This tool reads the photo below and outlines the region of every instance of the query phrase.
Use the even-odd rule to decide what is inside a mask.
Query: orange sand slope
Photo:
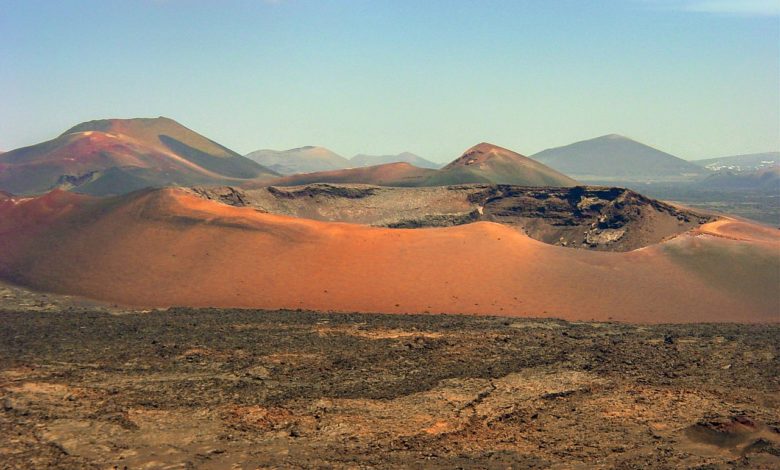
[[[56,191],[36,199],[0,199],[0,277],[41,290],[82,295],[136,306],[201,306],[279,308],[398,313],[414,312],[487,314],[646,322],[690,322],[713,321],[772,322],[780,320],[780,237],[775,230],[731,219],[714,222],[664,243],[625,253],[599,252],[557,247],[538,242],[507,226],[485,222],[446,228],[406,230],[320,222],[261,213],[203,200],[182,189],[149,190],[106,200]]]

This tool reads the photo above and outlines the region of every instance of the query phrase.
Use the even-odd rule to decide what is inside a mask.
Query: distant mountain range
[[[709,170],[680,158],[620,135],[612,134],[555,148],[548,149],[533,155],[532,158],[581,181],[590,182],[621,181],[687,181],[707,176]]]
[[[23,195],[42,193],[57,188],[95,195],[122,194],[146,187],[210,185],[256,186],[324,183],[357,183],[407,187],[478,183],[538,186],[573,186],[579,181],[587,183],[626,184],[652,182],[693,183],[700,188],[749,189],[773,189],[776,185],[780,152],[730,156],[689,162],[628,138],[613,134],[541,151],[531,158],[489,143],[478,144],[444,167],[409,152],[393,155],[358,155],[347,159],[323,147],[308,146],[283,151],[259,150],[243,156],[167,118],[154,118],[97,120],[78,124],[52,140],[31,146],[0,153],[0,191]]]
[[[40,194],[56,188],[98,196],[122,194],[149,187],[212,185],[254,186],[303,184],[317,182],[363,183],[391,186],[435,186],[455,184],[482,183],[514,184],[532,186],[570,186],[578,184],[575,180],[542,164],[510,150],[486,143],[479,144],[442,169],[417,167],[408,161],[435,168],[439,165],[410,153],[378,156],[356,155],[353,160],[348,160],[325,148],[309,146],[284,151],[262,150],[254,152],[245,157],[165,117],[152,118],[96,120],[76,125],[50,141],[0,154],[0,190],[19,195]],[[386,164],[364,166],[377,161],[394,161]]]
[[[698,187],[709,189],[730,190],[771,190],[780,194],[780,165],[774,165],[760,168],[755,170],[743,171],[721,170],[705,178],[697,183]]]
[[[316,183],[357,183],[390,186],[418,187],[476,183],[495,184],[511,184],[529,186],[573,186],[577,184],[575,180],[540,163],[510,150],[489,143],[481,143],[469,149],[453,162],[438,170],[417,167],[407,163],[391,163],[382,165],[289,176],[266,182],[273,185],[296,185]]]
[[[373,166],[391,163],[405,162],[420,168],[439,169],[442,165],[432,162],[407,151],[397,155],[372,155],[360,154],[348,159],[324,147],[310,146],[297,148],[283,151],[266,149],[250,152],[246,157],[283,175],[290,175],[356,168]]]
[[[56,138],[43,143],[10,151],[0,155],[0,189],[17,194],[35,194],[58,188],[96,195],[121,194],[145,187],[186,186],[201,184],[239,184],[244,180],[279,176],[276,172],[260,165],[168,118],[152,118],[96,120],[77,125]]]
[[[698,182],[697,187],[708,189],[727,190],[753,190],[764,191],[771,190],[780,192],[780,152],[766,152],[762,153],[747,154],[698,160],[691,162],[702,166],[714,172]]]
[[[249,153],[246,157],[283,175],[343,169],[351,166],[349,160],[324,147],[306,146],[293,149],[280,151],[267,149],[259,150]]]
[[[693,163],[701,166],[713,171],[727,170],[740,172],[741,171],[753,171],[769,167],[780,165],[780,152],[767,152],[763,153],[758,153],[712,158],[690,161]]]
[[[360,154],[353,156],[350,160],[351,167],[374,166],[388,163],[403,162],[408,163],[421,168],[438,169],[443,165],[428,160],[415,154],[408,152],[404,152],[397,155],[370,155]]]

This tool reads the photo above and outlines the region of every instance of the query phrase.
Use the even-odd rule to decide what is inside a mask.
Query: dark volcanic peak
[[[100,119],[82,122],[70,128],[60,135],[65,135],[78,132],[96,131],[105,132],[112,130],[117,126],[128,127],[144,127],[161,129],[165,127],[174,126],[184,127],[173,119],[162,116],[154,118],[127,118],[129,119],[116,118]]]
[[[444,167],[444,169],[451,168],[462,165],[467,166],[475,164],[482,163],[488,159],[497,157],[501,155],[513,156],[525,158],[528,158],[522,155],[491,143],[482,142],[465,151],[462,155]]]
[[[163,116],[155,118],[108,119],[88,121],[77,125],[66,131],[62,136],[75,133],[92,132],[101,132],[109,134],[128,136],[150,146],[155,147],[161,145],[175,152],[185,145],[213,157],[241,157],[238,153],[219,144],[191,130],[174,120]],[[171,149],[172,146],[178,146],[179,149]]]
[[[216,184],[237,183],[242,180],[277,176],[274,172],[195,132],[168,118],[151,118],[94,120],[76,125],[58,137],[47,142],[11,151],[0,156],[0,188],[19,194],[36,194],[58,187],[99,195],[119,194],[142,187],[156,187],[172,185]]]
[[[575,180],[539,162],[505,148],[487,142],[483,142],[470,148],[461,156],[443,168],[437,176],[437,180],[449,184],[491,182],[489,183],[535,186],[573,186],[577,184]]]
[[[577,179],[588,181],[608,181],[612,180],[635,181],[669,181],[694,179],[707,174],[707,170],[670,154],[618,134],[610,134],[560,147],[548,149],[533,155],[533,158]]]

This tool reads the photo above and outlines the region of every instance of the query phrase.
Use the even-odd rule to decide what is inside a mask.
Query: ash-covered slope
[[[237,184],[243,180],[272,177],[278,174],[167,118],[160,117],[151,119],[114,119],[85,122],[70,129],[55,139],[39,144],[14,150],[0,155],[0,188],[18,194],[36,194],[55,188],[68,189],[96,195],[119,194],[145,187],[155,187],[171,185],[187,186],[198,184]]]

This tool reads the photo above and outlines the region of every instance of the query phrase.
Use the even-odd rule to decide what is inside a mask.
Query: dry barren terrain
[[[539,193],[524,187],[498,187],[425,191],[432,202],[443,191],[457,195],[435,205],[433,217],[478,211],[475,222],[449,227],[394,228],[264,213],[262,207],[236,206],[182,189],[146,190],[115,198],[95,198],[59,191],[35,198],[0,198],[0,279],[41,291],[75,295],[141,308],[180,306],[383,313],[453,313],[651,323],[714,322],[764,323],[777,321],[780,278],[780,233],[775,229],[725,217],[702,224],[694,215],[619,189],[577,188]],[[312,202],[311,207],[335,212],[334,220],[371,206],[370,217],[382,217],[384,190],[378,189],[376,205],[359,201],[352,209],[341,208],[340,197],[330,207]],[[403,226],[429,221],[425,213],[412,207]],[[388,200],[401,203],[410,198],[401,190],[394,190]],[[275,207],[303,210],[294,200],[283,205],[275,195]],[[620,252],[597,249],[614,245]]]
[[[175,309],[115,315],[93,306],[88,309],[65,302],[60,312],[0,311],[0,468],[683,468],[776,468],[780,463],[780,414],[778,410],[778,350],[780,326],[712,324],[640,326],[492,317],[323,314],[300,311],[208,310]]]

